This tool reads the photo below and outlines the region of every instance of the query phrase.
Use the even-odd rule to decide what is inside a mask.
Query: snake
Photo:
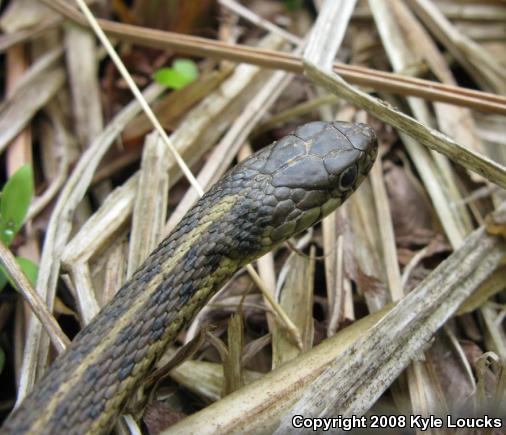
[[[367,175],[377,155],[377,140],[374,130],[366,124],[337,121],[329,122],[315,121],[297,127],[294,131],[253,154],[235,166],[204,194],[180,221],[171,234],[164,239],[132,276],[86,327],[79,332],[65,352],[58,356],[34,389],[8,417],[0,430],[1,434],[92,434],[109,433],[128,402],[165,351],[212,296],[241,268],[317,222],[341,205],[357,188]]]

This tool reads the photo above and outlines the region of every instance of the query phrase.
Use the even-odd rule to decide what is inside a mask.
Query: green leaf
[[[193,81],[198,77],[199,73],[197,65],[192,61],[188,59],[176,59],[173,63],[173,69],[184,75],[188,80]]]
[[[38,266],[30,260],[22,257],[16,257],[16,260],[20,267],[34,288],[36,284],[38,273]],[[13,288],[18,289],[14,282],[11,278],[6,269],[0,264],[0,291],[4,288],[7,282],[8,281]]]
[[[4,269],[1,265],[0,267],[0,291],[2,291],[5,287],[8,281],[8,279]]]
[[[173,62],[172,68],[162,68],[155,72],[153,76],[154,80],[172,89],[180,89],[196,79],[198,76],[198,67],[193,61],[186,59],[178,59]]]
[[[2,191],[2,195],[0,205],[0,238],[8,247],[23,224],[33,195],[33,173],[31,165],[24,165],[11,176],[5,185]]]
[[[283,2],[286,8],[293,11],[301,8],[302,6],[302,0],[284,0]]]
[[[1,347],[0,348],[0,374],[1,374],[4,368],[5,364],[5,353]]]
[[[16,260],[23,271],[33,286],[35,287],[37,281],[38,271],[39,269],[37,264],[36,264],[30,260],[22,257],[16,257]]]

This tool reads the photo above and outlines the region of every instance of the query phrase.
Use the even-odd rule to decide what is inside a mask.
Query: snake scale
[[[7,419],[0,432],[4,434],[93,434],[109,432],[129,399],[167,347],[202,307],[232,276],[237,270],[318,221],[337,207],[357,188],[372,166],[377,154],[377,141],[373,130],[365,124],[336,122],[314,122],[298,127],[295,131],[254,154],[233,168],[204,195],[186,215],[170,235],[164,239],[139,269],[92,321],[76,337],[66,351],[58,357],[35,389]]]

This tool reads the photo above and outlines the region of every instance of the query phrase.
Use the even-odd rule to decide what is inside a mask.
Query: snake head
[[[365,124],[336,121],[334,122],[312,122],[299,127],[291,134],[270,145],[243,162],[237,170],[244,177],[251,176],[255,184],[264,184],[261,195],[253,194],[262,198],[262,203],[258,208],[260,216],[257,221],[264,227],[263,242],[264,246],[284,240],[312,225],[336,208],[358,187],[371,168],[377,155],[377,140],[373,129]]]
[[[346,198],[358,187],[371,168],[377,154],[377,142],[374,130],[366,124],[337,121],[331,123],[325,122],[312,122],[299,127],[290,135],[275,144],[264,169],[274,169],[272,182],[273,186],[286,186],[291,188],[320,189],[329,191],[332,197]]]

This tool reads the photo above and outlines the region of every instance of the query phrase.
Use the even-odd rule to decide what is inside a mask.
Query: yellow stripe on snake
[[[172,234],[161,243],[111,301],[76,337],[66,352],[58,357],[35,389],[7,419],[0,432],[4,434],[87,434],[108,433],[127,402],[168,346],[206,303],[232,276],[238,269],[271,250],[287,239],[313,225],[341,204],[359,185],[370,169],[377,155],[377,143],[373,130],[366,125],[335,121],[331,123],[315,122],[303,125],[287,136],[254,154],[232,169],[202,197],[181,221]]]

